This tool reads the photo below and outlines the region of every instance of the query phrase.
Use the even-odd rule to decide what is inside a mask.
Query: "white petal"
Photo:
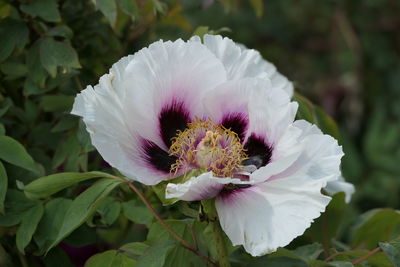
[[[198,116],[202,116],[202,97],[219,84],[226,81],[226,72],[222,64],[204,45],[194,42],[185,42],[180,40],[173,42],[165,42],[159,41],[152,44],[147,48],[141,50],[135,54],[127,66],[124,78],[124,87],[127,88],[127,94],[124,100],[124,104],[126,115],[129,116],[131,129],[137,130],[141,136],[145,136],[156,143],[161,146],[159,139],[159,115],[162,109],[173,103],[183,104],[190,117]]]
[[[346,182],[343,177],[340,177],[338,180],[334,181],[328,182],[327,186],[324,188],[328,194],[333,195],[339,192],[344,192],[345,194],[345,199],[346,203],[349,203],[354,192],[355,192],[355,188],[353,184]]]
[[[189,201],[201,200],[210,199],[216,196],[221,191],[225,184],[249,184],[248,182],[242,181],[238,179],[228,178],[224,178],[214,177],[211,172],[207,172],[209,173],[204,173],[197,177],[192,178],[184,183],[178,184],[168,183],[166,190],[166,198],[178,198],[182,200]]]
[[[181,40],[173,42],[157,42],[131,56],[126,57],[114,64],[109,73],[101,77],[99,84],[93,87],[89,86],[76,97],[72,113],[82,117],[91,136],[92,142],[104,159],[111,165],[130,178],[135,179],[145,184],[155,184],[164,179],[170,178],[168,171],[160,171],[149,165],[143,142],[150,142],[165,151],[168,149],[161,136],[159,117],[160,111],[169,103],[181,102],[189,112],[191,116],[202,114],[202,98],[205,93],[226,80],[226,72],[221,62],[202,44],[190,42],[186,43]]]
[[[94,90],[90,85],[77,96],[71,113],[82,117],[90,134],[92,143],[107,162],[112,166],[116,168],[129,178],[137,180],[148,185],[155,184],[168,177],[167,175],[153,170],[153,169],[146,167],[146,164],[140,156],[144,154],[140,150],[140,138],[134,133],[130,133],[122,116],[121,105],[119,99],[115,95],[115,91],[111,89],[110,84],[113,76],[106,75],[101,78],[100,85],[95,86]]]
[[[248,49],[243,45],[235,43],[231,39],[217,35],[210,35],[206,34],[204,37],[204,43],[223,63],[227,71],[229,80],[234,80],[248,77],[269,78],[272,82],[273,88],[283,89],[291,98],[293,94],[293,84],[277,71],[275,66],[271,63],[263,59],[259,52],[252,49]],[[194,37],[190,40],[196,42],[201,42],[200,38]]]
[[[297,111],[298,104],[294,102],[290,102],[288,95],[281,89],[272,88],[271,84],[265,81],[258,79],[257,87],[252,90],[251,101],[249,105],[249,127],[247,133],[247,137],[252,135],[264,137],[270,145],[274,146],[293,122]]]
[[[293,176],[282,179],[270,181],[254,185],[248,188],[237,190],[229,194],[219,196],[216,200],[216,208],[218,213],[221,226],[234,245],[243,245],[246,251],[254,256],[259,256],[273,252],[279,247],[287,246],[295,237],[303,234],[305,230],[309,227],[315,218],[319,217],[329,202],[331,198],[321,194],[321,189],[330,178],[318,180],[309,179],[306,177]]]

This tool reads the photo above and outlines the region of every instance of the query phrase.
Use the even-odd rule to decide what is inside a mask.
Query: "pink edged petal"
[[[346,182],[342,176],[337,179],[339,180],[328,182],[328,183],[326,187],[324,189],[329,195],[333,195],[340,192],[344,192],[345,194],[345,202],[348,203],[350,202],[352,196],[355,191],[355,188],[353,184]]]
[[[263,59],[259,52],[255,50],[246,48],[244,45],[233,42],[231,39],[217,35],[210,35],[206,34],[204,37],[204,45],[220,59],[224,65],[228,75],[228,80],[235,80],[250,77],[267,78],[271,80],[273,88],[282,89],[291,97],[293,96],[293,85],[288,79],[278,72],[275,66],[271,63]],[[196,42],[201,42],[200,37],[196,36],[191,38],[191,41]]]
[[[303,234],[305,230],[309,227],[315,218],[319,217],[329,202],[331,198],[321,194],[321,188],[325,186],[330,177],[319,180],[315,180],[300,176],[293,176],[283,179],[275,180],[257,184],[247,188],[239,189],[228,194],[223,194],[216,198],[216,208],[218,213],[221,226],[234,245],[243,245],[246,251],[253,256],[259,256],[273,252],[279,247],[283,247],[287,245],[295,238]]]
[[[211,172],[207,172],[202,174],[197,177],[192,178],[184,183],[178,184],[168,183],[166,190],[166,198],[178,198],[182,200],[189,201],[201,200],[210,199],[218,195],[223,188],[227,184],[249,184],[249,182],[241,181],[240,179],[226,178],[222,178],[214,177]]]

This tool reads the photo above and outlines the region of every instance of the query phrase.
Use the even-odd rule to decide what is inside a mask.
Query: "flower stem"
[[[210,224],[212,224],[213,233],[218,255],[218,259],[219,265],[221,267],[230,267],[230,263],[229,260],[224,241],[222,229],[221,229],[219,221],[211,221]]]
[[[209,264],[213,266],[217,266],[210,258],[203,254],[197,249],[195,248],[176,232],[166,223],[164,221],[158,214],[154,209],[140,190],[132,183],[128,181],[126,181],[126,182],[131,189],[136,193],[146,206],[161,225],[163,227],[175,238],[180,242],[183,247],[191,251],[197,255],[202,258]],[[228,265],[224,265],[224,266],[230,266]],[[223,267],[223,265],[220,266]]]

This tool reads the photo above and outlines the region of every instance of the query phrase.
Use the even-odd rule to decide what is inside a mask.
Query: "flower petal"
[[[335,181],[328,182],[327,186],[324,188],[327,193],[331,195],[333,195],[339,192],[344,192],[345,194],[345,202],[348,203],[350,202],[352,196],[355,191],[355,188],[353,184],[346,182],[342,176],[337,180]]]
[[[130,124],[132,128],[137,130],[139,134],[154,142],[161,147],[168,148],[171,143],[171,138],[175,136],[177,130],[183,130],[188,122],[196,116],[202,116],[202,97],[219,84],[226,81],[226,72],[221,62],[203,45],[199,43],[178,40],[174,42],[156,42],[136,53],[126,68],[124,80],[124,86],[129,89],[124,100],[124,106],[127,114],[130,114]]]
[[[284,179],[280,179],[269,181],[246,188],[234,191],[230,194],[223,194],[216,198],[216,208],[218,213],[221,226],[234,245],[243,245],[246,251],[254,256],[259,256],[273,252],[279,247],[287,246],[295,237],[303,234],[305,230],[309,227],[315,218],[319,217],[329,202],[331,198],[321,194],[321,188],[325,186],[330,177],[323,180],[315,180],[302,176],[292,176]]]
[[[197,177],[192,178],[184,183],[178,184],[168,183],[166,190],[166,198],[178,198],[186,201],[190,201],[210,199],[214,197],[219,194],[226,184],[239,184],[246,185],[250,183],[239,179],[214,177],[211,172],[207,172],[202,174]]]
[[[235,80],[248,77],[269,78],[272,82],[273,88],[282,89],[292,98],[293,93],[293,85],[288,79],[278,72],[273,64],[263,59],[259,52],[255,50],[247,48],[243,45],[235,43],[231,39],[217,35],[210,35],[206,34],[204,37],[204,45],[208,47],[222,62],[227,70],[228,80]],[[196,36],[192,37],[191,41],[196,42],[201,42],[200,37]]]

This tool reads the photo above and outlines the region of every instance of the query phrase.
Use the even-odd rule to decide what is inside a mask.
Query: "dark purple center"
[[[187,125],[190,121],[189,113],[182,102],[174,100],[172,103],[162,109],[159,115],[158,120],[159,118],[160,134],[163,141],[168,148],[172,145],[172,138],[177,135],[178,130],[183,131],[186,129]]]
[[[254,165],[258,168],[259,168],[266,165],[270,162],[272,154],[272,147],[266,144],[266,143],[263,138],[257,136],[253,134],[247,139],[246,145],[245,143],[244,147],[248,156],[248,159],[243,162],[244,165]]]
[[[227,129],[229,129],[237,134],[242,142],[244,140],[247,128],[248,120],[248,118],[244,115],[240,113],[229,113],[228,115],[224,116],[223,121],[222,119],[221,125]]]

